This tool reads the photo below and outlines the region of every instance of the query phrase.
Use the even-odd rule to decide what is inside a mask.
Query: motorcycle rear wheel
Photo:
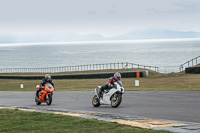
[[[97,96],[98,95],[95,95],[92,100],[92,105],[95,107],[99,107],[100,105],[100,101]]]
[[[51,105],[52,101],[52,95],[48,95],[48,99],[46,99],[46,101],[47,105]]]
[[[114,95],[112,96],[111,101],[111,105],[113,108],[117,108],[120,104],[122,100],[122,95],[121,94],[117,94],[117,96],[115,98]]]

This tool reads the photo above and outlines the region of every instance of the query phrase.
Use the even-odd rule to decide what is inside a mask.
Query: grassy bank
[[[140,87],[135,87],[134,85],[136,78],[123,78],[122,76],[122,80],[125,90],[136,91],[176,91],[185,90],[189,91],[194,90],[200,90],[200,74],[192,74],[180,73],[166,74],[162,74],[151,71],[149,71],[149,76],[145,78],[141,78],[139,79],[140,83]],[[56,91],[93,91],[95,87],[106,83],[109,77],[108,78],[102,79],[58,79],[52,81],[54,82],[56,89]],[[0,79],[0,91],[35,91],[35,86],[41,82],[40,80],[20,80]],[[123,71],[121,70],[106,70],[102,71],[90,71],[86,73],[109,72]],[[20,88],[20,84],[24,84],[24,88]],[[75,72],[71,73],[60,73],[63,74],[74,74]],[[126,70],[125,68],[125,71],[132,71],[130,70]],[[136,71],[138,70],[133,69]]]
[[[10,110],[0,109],[0,132],[8,133],[14,133],[18,132],[23,133],[28,132],[35,133],[39,133],[43,132],[48,133],[60,133],[64,132],[77,133],[79,132],[84,133],[114,133],[118,132],[129,133],[168,133],[168,131],[157,131],[142,129],[135,128],[128,126],[121,125],[114,123],[99,121],[93,119],[79,118],[75,117],[67,116],[52,114],[45,113],[27,112],[16,110]]]

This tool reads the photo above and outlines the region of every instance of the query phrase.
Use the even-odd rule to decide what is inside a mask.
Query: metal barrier
[[[74,74],[58,75],[51,75],[52,79],[92,79],[103,78],[107,78],[112,77],[114,73],[112,72],[108,73],[95,73],[79,74]],[[138,76],[135,74],[139,73],[139,77],[146,77],[148,76],[148,72],[146,71],[130,71],[126,72],[120,72],[123,78],[135,78]],[[32,79],[36,80],[40,80],[45,77],[43,76],[9,76],[11,75],[7,76],[1,76],[0,74],[0,79],[19,79],[34,80]]]
[[[157,72],[158,71],[158,67],[154,66],[148,66],[142,65],[131,63],[125,62],[121,62],[123,63],[113,63],[95,64],[84,65],[72,66],[55,67],[39,68],[6,68],[0,69],[0,73],[52,73],[67,72],[84,71],[100,70],[115,69],[123,69],[138,68],[149,69]]]
[[[191,60],[186,62],[183,64],[179,66],[163,66],[159,67],[155,66],[148,66],[137,64],[125,62],[117,63],[113,63],[95,64],[84,65],[72,66],[52,67],[42,68],[4,68],[0,69],[0,73],[51,73],[68,72],[87,71],[99,70],[118,69],[128,69],[135,68],[146,69],[161,73],[172,73],[181,72],[185,70],[185,68],[200,64],[200,61],[198,60],[200,57],[200,56],[198,56]]]
[[[180,70],[179,66],[162,66],[158,68],[158,72],[161,73],[175,73],[180,72]]]
[[[199,55],[198,57],[196,57],[188,61],[181,65],[180,66],[180,72],[184,71],[187,67],[195,66],[196,65],[200,64],[200,61],[198,60],[200,57]]]

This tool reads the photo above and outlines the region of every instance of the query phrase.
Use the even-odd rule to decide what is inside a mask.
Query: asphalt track
[[[122,114],[130,116],[138,116],[150,118],[155,119],[162,119],[180,121],[189,122],[200,123],[200,91],[126,91],[124,95],[123,94],[123,99],[121,105],[117,108],[113,108],[109,105],[103,105],[97,108],[92,106],[92,99],[95,93],[90,91],[74,92],[73,91],[67,92],[56,92],[54,93],[52,105],[48,106],[46,104],[36,105],[34,100],[35,92],[12,92],[0,91],[0,105],[11,106],[22,106],[31,107],[61,109],[68,109],[101,112],[118,114]]]

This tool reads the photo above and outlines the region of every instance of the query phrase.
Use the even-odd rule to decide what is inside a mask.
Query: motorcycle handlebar
[[[44,88],[39,88],[42,90],[44,90]]]

